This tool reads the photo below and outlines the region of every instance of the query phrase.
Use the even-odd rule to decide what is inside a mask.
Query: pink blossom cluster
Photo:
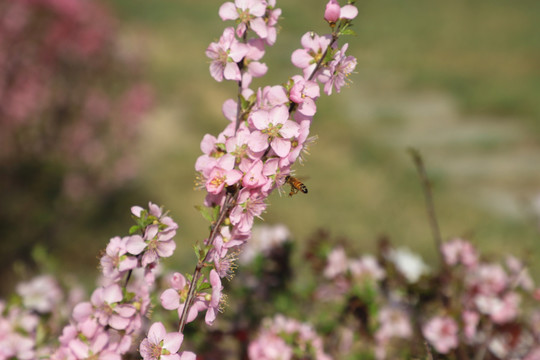
[[[360,257],[353,258],[349,258],[346,253],[344,248],[340,246],[331,250],[327,257],[327,261],[323,271],[322,276],[327,279],[330,283],[324,283],[319,286],[317,297],[327,299],[339,299],[349,292],[353,286],[359,285],[361,286],[365,285],[369,286],[377,283],[386,277],[386,272],[379,264],[376,258],[371,255],[364,255]]]
[[[43,274],[18,284],[16,288],[16,295],[12,296],[8,301],[0,300],[0,360],[17,358],[21,360],[43,358],[48,358],[54,349],[53,343],[57,338],[57,334],[67,319],[71,310],[84,296],[82,288],[72,283],[69,291],[66,295],[56,278],[48,274]]]
[[[411,282],[406,274],[420,268],[418,256],[406,255],[407,261],[396,261],[395,256],[388,256],[399,251],[385,246],[378,258],[367,255],[352,260],[342,247],[338,246],[328,253],[326,265],[320,273],[329,281],[320,283],[317,292],[317,298],[326,301],[341,301],[345,297],[367,302],[366,306],[372,301],[377,304],[376,329],[373,335],[375,355],[377,359],[393,358],[403,350],[406,343],[420,336],[439,354],[457,354],[472,353],[486,345],[491,354],[497,359],[516,358],[534,359],[540,340],[540,327],[536,323],[540,317],[526,318],[523,304],[526,300],[538,302],[534,283],[523,263],[513,256],[506,256],[505,265],[482,261],[475,247],[466,240],[456,238],[442,243],[441,253],[445,263],[440,273],[428,272]],[[431,298],[425,294],[426,300],[421,300],[416,292],[428,286],[433,293]],[[366,327],[374,326],[367,322],[362,325]]]
[[[45,316],[55,317],[54,310],[60,306],[69,306],[63,303],[64,295],[54,277],[47,275],[41,275],[31,280],[17,285],[17,294],[21,302],[5,303],[7,302],[0,300],[0,360],[14,358],[25,360],[34,359],[41,355],[47,354],[50,348],[43,346],[38,348],[38,331],[41,326],[54,326],[54,321],[44,322]]]
[[[328,360],[333,359],[324,351],[322,338],[317,334],[311,325],[281,315],[277,315],[272,319],[264,319],[263,325],[255,339],[250,342],[248,349],[248,355],[250,360],[288,360],[298,358],[307,358],[317,360]]]
[[[132,214],[137,224],[131,229],[132,235],[121,238],[115,237],[111,239],[101,260],[103,280],[103,285],[95,289],[89,301],[79,303],[74,307],[70,324],[64,328],[60,339],[60,346],[50,359],[84,359],[95,356],[106,359],[121,359],[121,356],[131,350],[133,338],[141,332],[143,319],[150,307],[150,293],[154,284],[156,267],[160,259],[171,256],[176,246],[174,239],[178,225],[155,204],[149,203],[149,210],[137,206],[131,207]],[[144,270],[144,279],[127,284],[134,269]]]
[[[486,323],[492,324],[497,334],[489,343],[489,347],[497,358],[505,358],[512,354],[515,340],[511,340],[513,333],[507,327],[518,322],[522,306],[522,299],[535,291],[534,283],[523,263],[513,256],[507,256],[505,268],[497,263],[480,262],[476,249],[468,242],[457,237],[443,244],[441,250],[445,260],[448,265],[456,266],[455,273],[459,274],[463,291],[460,298],[460,304],[461,318],[454,319],[447,317],[439,317],[430,321],[424,328],[424,333],[432,337],[432,342],[439,353],[445,353],[458,346],[458,323],[463,323],[463,332],[466,342],[472,344],[479,344],[486,340]]]
[[[137,80],[136,62],[133,56],[119,55],[113,19],[103,7],[92,1],[48,0],[30,1],[7,1],[2,3],[0,21],[0,128],[0,164],[10,165],[23,160],[33,160],[59,162],[66,172],[61,185],[65,194],[71,198],[80,198],[91,190],[112,188],[133,177],[133,161],[126,150],[136,137],[141,116],[147,112],[152,101],[150,88]],[[119,91],[111,91],[111,80]]]

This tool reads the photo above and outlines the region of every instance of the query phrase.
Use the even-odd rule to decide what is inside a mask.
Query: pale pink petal
[[[130,322],[130,318],[125,318],[121,316],[112,314],[109,319],[108,324],[108,325],[117,330],[122,330],[126,329]]]
[[[78,338],[69,342],[69,347],[70,349],[75,355],[78,359],[84,359],[88,357],[89,353],[89,349],[88,345],[83,342],[79,339]]]
[[[263,151],[267,149],[268,147],[268,135],[263,133],[259,131],[254,131],[250,136],[248,144],[249,147],[252,151],[257,152]]]
[[[178,332],[172,332],[170,333],[169,333],[165,336],[163,344],[163,348],[167,349],[168,350],[172,353],[176,353],[179,349],[183,341],[184,335]]]
[[[250,25],[253,30],[259,37],[263,39],[267,37],[268,33],[267,30],[267,26],[264,19],[262,18],[255,18],[250,21]]]
[[[300,128],[299,124],[293,121],[287,120],[283,125],[279,132],[282,137],[283,135],[283,138],[289,139],[293,137],[298,137]]]
[[[119,315],[123,317],[129,317],[133,316],[136,312],[136,310],[134,306],[125,304],[123,305],[119,305],[114,308],[114,311]]]
[[[249,12],[252,16],[261,17],[266,14],[266,3],[263,1],[257,0],[255,1],[248,1],[249,5]]]
[[[120,302],[123,298],[122,291],[120,286],[116,284],[114,284],[104,288],[103,297],[104,301],[110,304]]]
[[[293,52],[291,56],[291,60],[292,64],[299,68],[303,69],[306,68],[312,64],[313,58],[306,50],[302,49],[298,49]]]
[[[168,289],[167,289],[162,293],[160,297],[160,301],[163,307],[168,310],[173,310],[178,308],[180,304],[180,297],[177,290],[170,288]]]
[[[233,62],[228,62],[225,67],[223,74],[225,79],[230,80],[237,81],[241,80],[241,73],[239,69],[237,64]]]
[[[341,17],[342,18],[349,19],[350,20],[355,18],[358,14],[358,10],[355,6],[351,5],[346,5],[341,8],[340,18]]]
[[[219,14],[220,18],[224,21],[229,20],[233,20],[237,19],[239,15],[238,14],[235,4],[231,2],[226,2],[221,6],[219,10]]]
[[[291,144],[289,140],[278,138],[274,138],[272,141],[271,146],[274,151],[278,156],[283,157],[287,156],[291,148]]]
[[[133,269],[137,266],[137,259],[134,257],[128,256],[127,258],[120,262],[119,267],[119,271],[123,272],[128,270]]]
[[[88,302],[85,302],[77,304],[73,310],[72,316],[77,322],[81,322],[87,319],[93,311],[93,309],[92,305]]]
[[[238,170],[232,170],[227,173],[226,182],[229,186],[234,184],[240,180],[243,176],[243,173]]]
[[[148,239],[153,239],[157,234],[159,230],[158,225],[149,225],[146,229],[145,234],[145,238]]]
[[[267,65],[266,64],[255,61],[250,63],[249,62],[248,69],[249,73],[254,77],[261,77],[265,75],[268,69]]]
[[[196,360],[196,354],[192,352],[190,352],[184,351],[186,352],[182,352],[180,358],[182,360]]]
[[[160,359],[163,360],[180,360],[181,358],[179,354],[170,354],[168,355],[161,355]]]
[[[156,251],[159,256],[162,257],[169,257],[173,254],[176,247],[176,243],[172,240],[168,240],[170,241],[160,241],[157,245]]]
[[[144,253],[141,262],[143,267],[145,267],[148,265],[157,261],[158,257],[155,251],[148,251]]]
[[[161,322],[155,322],[150,328],[148,334],[148,340],[153,344],[158,344],[164,339],[166,334],[166,330],[164,326]]]
[[[140,236],[136,235],[131,237],[128,241],[126,245],[126,250],[130,253],[136,255],[140,254],[147,246],[147,243]]]
[[[216,81],[221,82],[223,81],[224,69],[224,65],[220,62],[214,61],[210,63],[210,73],[211,75]]]
[[[134,216],[139,217],[141,216],[141,213],[145,210],[142,207],[138,206],[133,206],[132,208],[131,206],[131,211]]]
[[[217,139],[213,136],[209,134],[205,134],[201,142],[200,147],[201,151],[205,154],[210,154],[214,149]]]
[[[257,110],[252,113],[250,117],[251,120],[256,129],[261,130],[266,129],[268,126],[270,121],[269,120],[269,115],[268,111],[264,110]]]
[[[232,99],[227,99],[223,104],[222,108],[222,112],[225,117],[226,118],[231,121],[236,121],[237,111],[237,102]]]

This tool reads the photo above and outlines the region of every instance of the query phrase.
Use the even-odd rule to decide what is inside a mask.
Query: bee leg
[[[289,194],[290,198],[291,197],[298,192],[298,189],[294,188],[296,187],[291,186],[291,190]]]

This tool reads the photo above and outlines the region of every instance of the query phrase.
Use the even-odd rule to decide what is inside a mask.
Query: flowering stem
[[[192,279],[190,283],[188,294],[186,298],[185,305],[181,314],[179,324],[179,332],[183,332],[187,319],[187,315],[194,299],[196,286],[208,254],[208,251],[205,256],[198,261],[193,273]],[[227,192],[226,198],[222,207],[217,221],[213,224],[207,244],[208,248],[212,245],[221,225],[227,216],[232,204],[234,204],[238,195],[238,191],[234,192]]]

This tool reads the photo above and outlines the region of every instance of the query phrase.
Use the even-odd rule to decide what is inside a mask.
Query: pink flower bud
[[[326,21],[334,23],[338,21],[340,16],[341,9],[339,3],[335,0],[330,0],[327,4],[325,9],[324,18]]]

